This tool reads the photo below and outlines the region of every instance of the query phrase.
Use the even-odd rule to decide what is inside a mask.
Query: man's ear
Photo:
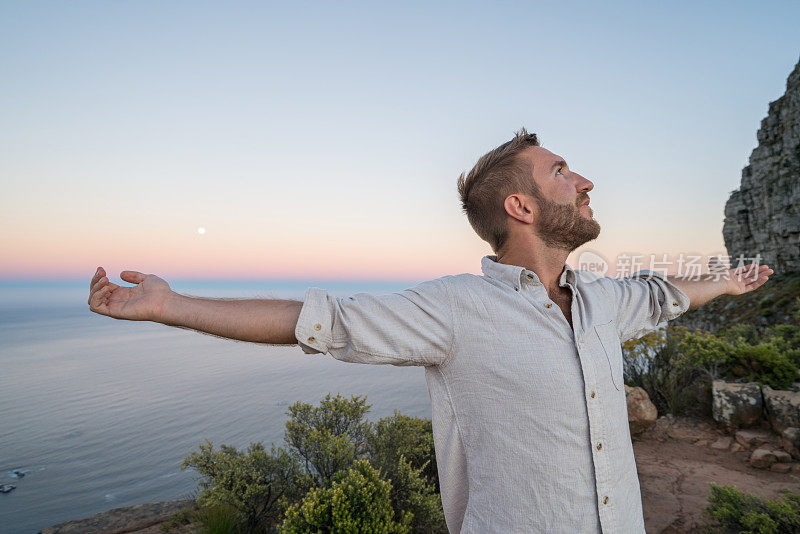
[[[507,213],[512,217],[522,222],[529,224],[533,222],[534,214],[534,202],[527,196],[516,194],[508,195],[504,202],[504,207]]]

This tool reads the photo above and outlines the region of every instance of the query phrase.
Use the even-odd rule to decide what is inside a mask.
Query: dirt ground
[[[634,440],[634,448],[642,493],[644,517],[648,534],[699,533],[708,522],[701,512],[707,506],[711,482],[721,485],[731,485],[743,491],[767,498],[778,498],[783,488],[797,489],[797,483],[791,476],[800,476],[800,465],[793,463],[791,473],[782,473],[751,467],[747,461],[754,447],[738,451],[714,449],[710,446],[721,437],[733,435],[716,428],[713,422],[687,418],[665,418],[659,419],[656,425]],[[778,436],[772,434],[774,448],[778,448]]]

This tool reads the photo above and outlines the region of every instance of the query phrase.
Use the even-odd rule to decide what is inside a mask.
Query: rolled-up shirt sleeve
[[[690,302],[689,297],[675,285],[658,272],[647,270],[640,270],[626,278],[605,278],[611,281],[610,285],[614,293],[614,302],[616,309],[616,322],[621,341],[639,337],[654,329],[661,323],[674,319],[689,309]]]
[[[326,353],[341,361],[356,363],[429,366],[446,362],[452,354],[454,342],[453,310],[451,290],[445,277],[420,283],[409,289],[382,295],[359,293],[346,297],[331,296],[326,289],[307,287],[304,301],[295,330],[295,335],[302,350],[307,354]]]

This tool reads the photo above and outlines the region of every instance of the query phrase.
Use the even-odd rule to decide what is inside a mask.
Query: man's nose
[[[574,173],[576,177],[576,182],[575,184],[577,191],[582,192],[587,191],[591,191],[593,188],[593,182],[578,174]]]

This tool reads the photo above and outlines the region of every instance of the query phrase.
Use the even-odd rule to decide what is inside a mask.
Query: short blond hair
[[[472,227],[479,237],[488,243],[496,254],[504,245],[508,238],[508,215],[503,204],[507,196],[513,194],[526,194],[541,199],[541,192],[533,179],[531,166],[517,156],[528,147],[540,145],[536,133],[529,134],[524,127],[515,133],[514,138],[483,155],[466,175],[463,173],[458,177],[457,186],[463,211]]]

